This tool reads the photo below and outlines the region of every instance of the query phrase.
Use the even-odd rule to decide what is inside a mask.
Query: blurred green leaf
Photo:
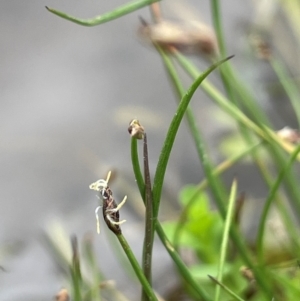
[[[198,240],[200,244],[204,244],[208,247],[209,246],[214,246],[216,242],[220,239],[222,223],[221,219],[217,211],[211,210],[209,203],[209,197],[205,192],[201,192],[189,211],[187,217],[187,221],[185,225],[185,229]],[[183,188],[180,193],[179,197],[181,204],[186,205],[190,199],[195,193],[198,187],[189,185]]]
[[[198,264],[200,265],[195,265],[189,268],[194,277],[200,281],[211,282],[209,278],[208,279],[208,275],[217,275],[218,269],[218,265],[216,264]],[[228,275],[231,270],[231,265],[227,263],[224,266],[224,271],[223,269],[224,274],[223,274],[225,278]]]

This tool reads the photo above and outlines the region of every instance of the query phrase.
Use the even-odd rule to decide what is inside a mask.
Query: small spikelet
[[[218,49],[217,40],[214,31],[210,27],[203,23],[194,21],[181,23],[177,23],[168,21],[162,21],[155,24],[149,24],[142,19],[142,23],[138,31],[139,35],[146,41],[156,44],[168,51],[172,51],[172,47],[186,54],[190,54],[203,55],[207,57],[214,58],[218,55]]]

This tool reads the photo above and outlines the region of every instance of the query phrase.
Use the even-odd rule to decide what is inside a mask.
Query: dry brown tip
[[[255,54],[257,58],[265,60],[269,60],[271,57],[272,53],[270,44],[260,35],[254,33],[249,36],[250,43],[253,48]]]
[[[62,288],[55,297],[55,300],[58,301],[69,301],[69,295],[67,289],[63,288]]]
[[[254,276],[254,275],[251,269],[245,266],[243,266],[240,268],[240,272],[241,274],[246,280],[251,281],[255,279]]]
[[[277,135],[284,140],[291,143],[295,144],[299,144],[300,142],[300,134],[299,130],[290,128],[289,127],[285,127],[278,131],[277,130]]]
[[[219,51],[216,37],[214,31],[204,23],[192,21],[182,23],[166,21],[162,21],[154,24],[143,23],[140,27],[138,31],[140,35],[144,40],[160,46],[166,50],[171,52],[174,48],[182,53],[189,54],[204,55],[212,58],[217,56]]]
[[[133,119],[129,124],[128,131],[131,136],[132,137],[133,137],[140,140],[143,139],[145,132],[144,127],[140,124],[139,120],[135,119]]]

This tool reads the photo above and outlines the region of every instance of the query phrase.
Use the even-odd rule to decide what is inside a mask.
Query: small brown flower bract
[[[272,56],[272,52],[270,44],[260,35],[258,34],[252,33],[251,35],[250,33],[249,39],[251,46],[252,46],[256,56],[260,59],[267,60]]]
[[[287,127],[285,127],[278,131],[277,130],[277,135],[281,138],[288,142],[295,144],[299,144],[300,142],[300,131],[296,129],[294,129]]]
[[[55,300],[58,301],[69,301],[69,295],[67,289],[63,288],[62,288],[55,297]]]
[[[140,124],[139,120],[135,119],[133,119],[129,124],[128,131],[131,136],[132,137],[133,137],[140,140],[143,139],[145,131],[143,126]]]
[[[254,275],[251,269],[247,267],[243,266],[240,268],[240,272],[243,277],[247,280],[249,281],[253,281],[255,279],[254,276]]]
[[[214,59],[218,54],[218,46],[216,37],[214,31],[210,27],[203,23],[194,21],[194,22],[177,23],[168,21],[164,21],[154,24],[149,24],[144,21],[139,28],[138,32],[144,40],[149,41],[160,46],[169,52],[174,48],[186,54],[204,55]]]

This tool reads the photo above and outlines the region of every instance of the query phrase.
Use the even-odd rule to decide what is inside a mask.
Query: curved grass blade
[[[133,138],[131,138],[131,157],[132,165],[135,177],[136,182],[139,189],[140,194],[144,202],[145,189],[145,185],[142,173],[140,166],[138,152],[138,143],[137,139]]]
[[[222,288],[231,296],[236,300],[239,301],[245,301],[237,295],[226,286],[218,281],[218,280],[213,277],[209,275],[208,276],[211,280]]]
[[[227,98],[212,84],[209,81],[205,81],[201,86],[204,92],[225,112],[235,120],[239,122],[263,139],[270,142],[274,141],[277,144],[288,153],[292,153],[295,148],[292,144],[278,137],[278,135],[272,130],[266,126],[260,127],[246,116],[242,111],[238,108]],[[175,56],[178,62],[189,75],[194,79],[199,75],[199,71],[191,62],[178,52],[174,51],[173,53]],[[298,156],[297,160],[300,161],[300,156]]]
[[[296,160],[298,155],[300,151],[300,144],[294,151],[290,157],[285,167],[279,174],[275,182],[270,191],[265,203],[260,221],[258,231],[257,241],[258,251],[258,256],[260,260],[260,263],[262,263],[263,251],[263,240],[265,225],[268,213],[275,195],[284,177],[285,176],[286,176],[295,160]]]
[[[217,279],[220,283],[222,281],[222,277],[223,273],[224,263],[226,259],[226,254],[228,243],[230,226],[231,224],[234,211],[234,206],[236,198],[237,190],[237,182],[238,181],[234,180],[231,189],[229,199],[227,212],[225,222],[223,234],[221,248],[220,260],[219,265]],[[215,301],[219,301],[220,297],[220,286],[217,286],[215,296]]]
[[[157,221],[155,229],[159,237],[165,248],[174,262],[179,272],[182,277],[193,291],[204,301],[211,301],[211,299],[199,283],[194,279],[189,270],[183,261],[180,256],[176,251],[172,244],[168,239],[159,221]],[[139,159],[137,147],[137,141],[134,137],[131,140],[131,157],[132,161],[133,169],[138,187],[142,198],[145,204],[145,196],[144,192],[145,190],[145,185],[139,163]]]
[[[174,236],[174,242],[173,242],[176,249],[179,247],[180,237],[181,234],[185,224],[186,218],[190,209],[191,209],[193,205],[197,199],[198,195],[205,189],[208,187],[209,183],[206,177],[203,181],[196,186],[197,189],[185,206],[180,214],[175,231]],[[254,150],[258,147],[262,145],[262,142],[261,142],[254,145],[253,145],[241,153],[237,155],[235,155],[219,164],[212,172],[213,175],[219,175],[226,171],[227,170],[244,157],[248,155]]]
[[[90,27],[99,25],[118,18],[144,7],[161,0],[136,0],[138,1],[133,1],[126,4],[115,9],[115,10],[111,11],[99,16],[97,16],[91,19],[83,19],[77,18],[75,17],[59,11],[55,9],[50,8],[46,6],[46,9],[52,13],[62,18],[83,26],[87,26]]]
[[[143,271],[139,265],[137,260],[134,255],[131,248],[128,243],[124,236],[121,234],[117,234],[116,237],[117,237],[119,241],[135,272],[137,277],[139,280],[141,284],[143,289],[147,295],[150,301],[158,301],[158,299],[153,290],[153,289],[147,280],[143,272]]]
[[[143,154],[144,166],[145,192],[145,205],[146,209],[145,218],[145,231],[143,247],[143,252],[142,261],[144,274],[150,285],[152,285],[152,265],[153,247],[154,233],[153,210],[153,205],[151,183],[149,166],[148,155],[148,151],[147,134],[144,132]],[[143,289],[141,300],[144,301],[148,301],[148,297]]]
[[[180,103],[173,119],[170,125],[163,147],[160,155],[155,174],[153,187],[154,217],[155,219],[158,215],[161,195],[163,183],[167,165],[177,132],[185,112],[193,95],[199,86],[208,75],[214,70],[222,64],[234,56],[230,56],[214,64],[199,76],[191,86],[187,92],[182,99]]]
[[[206,150],[207,148],[206,143],[196,121],[196,118],[194,114],[191,106],[188,106],[185,112],[185,117],[190,130],[190,132],[193,138],[199,160],[201,164],[206,175],[207,175],[207,165],[212,166],[211,159]],[[167,72],[180,100],[182,99],[186,92],[180,80],[179,76],[171,59],[169,55],[167,55],[161,48],[157,47],[165,66]],[[215,185],[210,185],[210,189],[218,189],[222,195],[228,195],[227,190],[223,183],[221,179],[216,175],[214,178]]]
[[[299,94],[299,90],[297,86],[292,80],[289,76],[287,71],[283,64],[278,60],[273,57],[269,58],[269,62],[277,76],[281,84],[289,98],[293,107],[298,123],[298,127],[300,124],[300,113]]]

